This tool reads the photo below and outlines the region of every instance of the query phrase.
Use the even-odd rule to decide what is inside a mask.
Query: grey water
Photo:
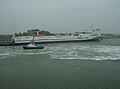
[[[0,49],[0,89],[120,89],[120,39],[105,39],[100,41],[94,42],[87,42],[67,43],[59,43],[45,44],[41,44],[46,48],[44,49],[23,50],[22,46],[13,46],[15,47],[9,46],[1,46]]]

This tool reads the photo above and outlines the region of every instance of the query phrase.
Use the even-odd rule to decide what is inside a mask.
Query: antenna
[[[15,33],[15,23],[13,24],[14,28],[13,29]]]
[[[14,30],[13,35],[11,39],[13,44],[14,44],[15,40],[15,23],[13,23],[13,32]]]
[[[16,27],[15,26],[15,22],[13,22],[13,35],[15,35],[15,31]]]
[[[93,23],[91,26],[92,30],[93,28]]]

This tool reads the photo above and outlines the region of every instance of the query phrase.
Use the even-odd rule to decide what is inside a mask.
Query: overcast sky
[[[10,34],[14,33],[14,23],[15,25],[15,32],[24,32],[30,29],[34,29],[36,28],[44,30],[47,30],[51,32],[73,32],[77,31],[90,30],[92,25],[96,28],[100,28],[102,32],[111,33],[120,33],[120,0],[0,0],[0,34]]]

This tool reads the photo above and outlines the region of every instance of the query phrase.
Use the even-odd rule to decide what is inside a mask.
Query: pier
[[[0,46],[14,46],[14,43],[11,41],[0,41]]]

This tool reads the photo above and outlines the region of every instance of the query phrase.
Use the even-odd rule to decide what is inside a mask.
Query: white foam
[[[77,46],[79,47],[75,46],[74,47],[67,49],[69,48],[61,48],[59,47],[56,51],[55,53],[50,54],[52,58],[61,59],[75,59],[90,60],[119,60],[120,58],[120,47],[118,46],[111,46],[95,45],[90,46],[86,45],[88,46]]]
[[[8,52],[2,53],[0,55],[0,59],[2,59],[7,58],[11,56],[15,56],[14,52],[10,52],[12,51]]]
[[[119,60],[120,58],[120,46],[112,46],[96,45],[80,45],[76,44],[78,45],[71,45],[73,46],[69,45],[71,46],[58,45],[54,47],[45,47],[45,49],[41,50],[24,50],[19,48],[17,49],[12,50],[14,49],[5,50],[1,51],[4,52],[0,54],[0,59],[5,58],[12,56],[23,55],[40,55],[44,54],[49,55],[52,57],[50,58],[57,59],[74,59],[89,60]]]
[[[102,57],[98,58],[90,58],[78,57],[61,57],[57,58],[59,57],[53,57],[56,59],[64,59],[65,61],[65,59],[69,60],[73,59],[73,60],[77,59],[84,60],[95,60],[99,61],[104,60],[120,60],[120,58],[100,58]]]
[[[8,53],[1,53],[0,56],[9,55],[11,54],[7,52]]]

